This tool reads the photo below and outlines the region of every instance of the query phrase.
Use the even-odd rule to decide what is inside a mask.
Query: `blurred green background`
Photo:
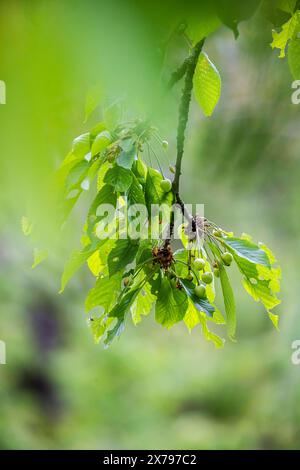
[[[222,28],[208,40],[205,49],[220,71],[223,85],[221,100],[213,117],[205,120],[196,104],[192,104],[182,179],[182,194],[186,202],[204,203],[206,215],[227,230],[251,233],[255,239],[266,243],[276,252],[283,270],[282,303],[277,310],[281,317],[279,333],[275,331],[262,308],[243,291],[238,273],[232,272],[238,310],[238,342],[226,342],[224,350],[215,350],[213,345],[204,341],[197,327],[190,336],[182,324],[165,331],[149,315],[137,328],[129,324],[123,336],[107,350],[93,343],[83,308],[86,291],[92,284],[92,277],[84,270],[71,282],[63,296],[58,295],[61,270],[72,248],[78,246],[86,205],[84,200],[59,236],[59,246],[47,262],[31,271],[32,247],[21,231],[20,219],[30,209],[39,214],[46,242],[53,242],[51,197],[45,189],[47,179],[69,150],[72,139],[101,117],[101,110],[96,111],[89,122],[84,125],[84,107],[87,94],[96,87],[105,101],[124,95],[131,110],[141,116],[152,113],[154,122],[170,142],[169,161],[175,154],[176,113],[180,86],[161,102],[160,65],[156,51],[157,41],[182,14],[182,9],[161,12],[154,9],[152,16],[136,2],[61,1],[0,2],[0,79],[7,83],[7,104],[0,106],[1,133],[0,190],[0,338],[7,344],[7,365],[0,365],[0,449],[194,448],[199,449],[300,448],[300,368],[291,363],[291,341],[300,338],[300,322],[298,292],[299,248],[300,172],[299,107],[291,104],[291,77],[286,63],[270,47],[272,26],[257,16],[240,25],[240,37],[236,42],[230,29]],[[187,52],[185,41],[176,39],[168,55],[169,67],[178,65]]]

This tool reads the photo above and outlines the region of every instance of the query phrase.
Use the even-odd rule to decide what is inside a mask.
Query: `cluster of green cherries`
[[[220,272],[216,261],[214,264],[213,272],[203,272],[201,275],[201,281],[204,282],[199,284],[194,288],[194,293],[197,297],[202,299],[206,299],[206,285],[211,284],[213,280],[213,274],[216,278],[220,278]],[[198,271],[203,271],[207,262],[201,258],[196,258],[193,263],[193,267]],[[233,260],[232,254],[228,252],[223,252],[221,256],[223,262],[226,266],[230,266]],[[189,280],[193,280],[193,276],[191,273],[188,278]]]

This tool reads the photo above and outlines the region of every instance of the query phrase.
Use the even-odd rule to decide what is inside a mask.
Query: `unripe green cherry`
[[[206,297],[206,290],[204,285],[197,285],[194,290],[195,295],[200,298],[205,299]]]
[[[213,270],[214,274],[214,276],[218,278],[220,277],[220,273],[218,268],[214,268],[214,272]]]
[[[170,180],[168,179],[163,179],[160,183],[161,189],[166,193],[170,191],[172,187],[172,184]]]
[[[123,280],[124,285],[125,287],[128,286],[129,282],[130,282],[130,278],[129,277],[125,277]]]
[[[224,252],[221,256],[222,259],[225,265],[230,266],[233,260],[233,258],[232,254],[228,252]]]
[[[208,284],[212,283],[213,277],[213,276],[211,272],[206,272],[202,274],[201,279],[207,284]]]
[[[190,273],[188,274],[186,279],[190,281],[194,280],[193,279],[193,275],[194,274]]]
[[[163,140],[162,142],[162,146],[164,150],[167,150],[169,145],[167,140]]]
[[[197,270],[199,270],[199,271],[204,269],[206,263],[204,259],[200,258],[196,258],[194,261],[194,265]]]

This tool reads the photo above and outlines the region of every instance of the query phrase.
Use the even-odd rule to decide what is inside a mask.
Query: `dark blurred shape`
[[[38,349],[40,353],[45,354],[54,349],[63,345],[63,332],[62,317],[59,313],[55,301],[45,294],[42,294],[29,310],[32,332]]]
[[[31,368],[25,368],[19,372],[18,381],[18,388],[19,388],[27,393],[37,401],[43,414],[47,415],[48,418],[55,418],[59,415],[62,408],[62,403],[58,391],[52,382],[45,368],[43,371],[38,367],[34,366]]]

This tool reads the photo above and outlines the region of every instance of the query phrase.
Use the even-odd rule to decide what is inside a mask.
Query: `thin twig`
[[[179,114],[177,132],[177,153],[174,179],[172,185],[172,190],[175,202],[179,205],[182,213],[187,219],[189,222],[193,222],[193,217],[187,210],[184,203],[181,198],[179,192],[179,186],[181,171],[182,160],[184,151],[185,135],[188,120],[191,97],[193,86],[193,79],[198,59],[203,47],[205,39],[201,39],[193,48],[190,55],[171,77],[170,81],[171,85],[184,76],[185,78],[179,109]],[[170,225],[169,237],[165,242],[166,246],[169,244],[173,233],[174,225],[174,214],[172,210]]]

